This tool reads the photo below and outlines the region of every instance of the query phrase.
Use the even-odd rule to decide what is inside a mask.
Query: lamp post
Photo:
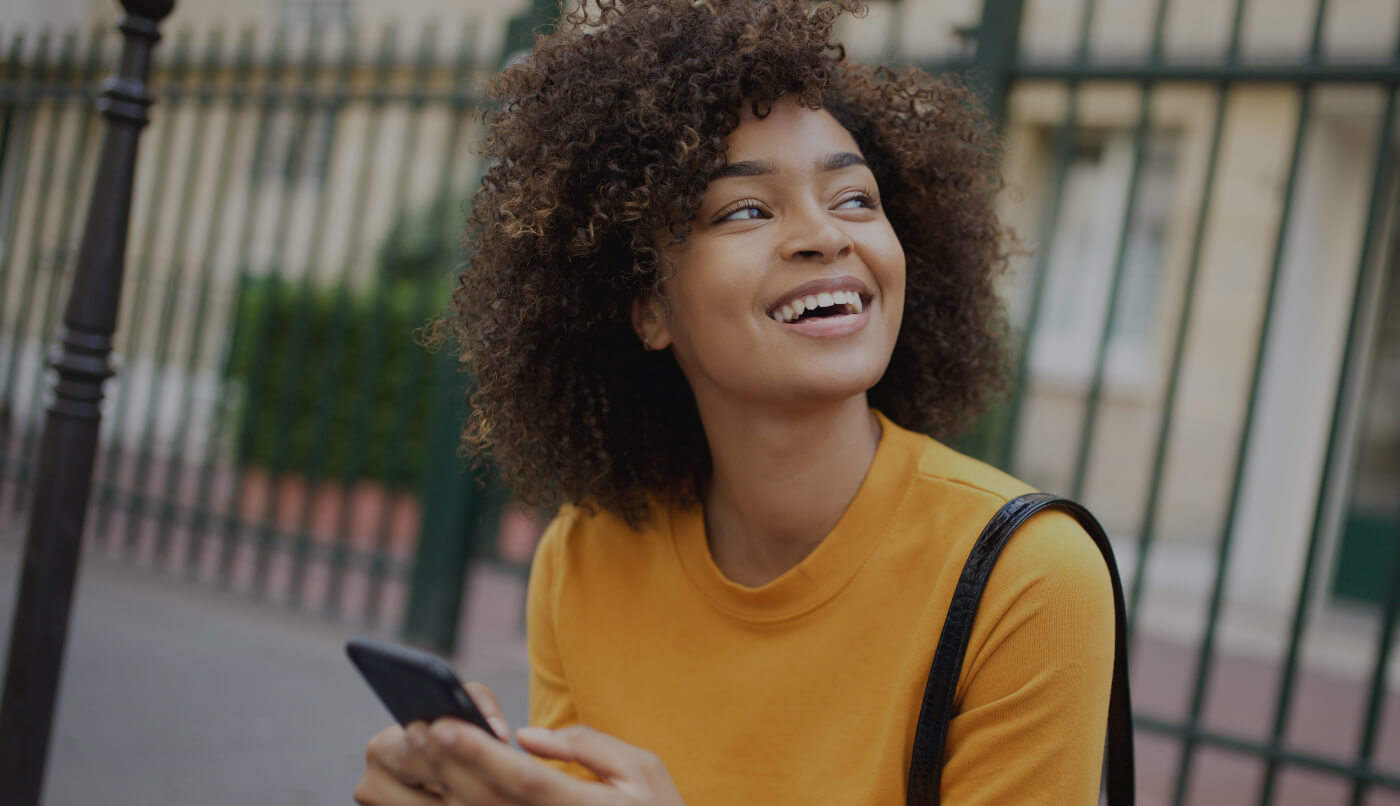
[[[43,780],[89,496],[100,421],[104,381],[114,374],[108,361],[119,307],[138,141],[153,99],[147,90],[152,50],[159,39],[158,24],[173,8],[174,0],[121,0],[126,13],[118,25],[124,39],[118,72],[105,82],[96,106],[106,119],[106,129],[74,277],[65,312],[59,352],[51,364],[58,374],[39,449],[37,475],[12,626],[0,711],[0,802],[9,806],[38,806]]]

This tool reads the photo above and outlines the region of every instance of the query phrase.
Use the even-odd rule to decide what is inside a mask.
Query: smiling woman
[[[384,731],[372,741],[357,798],[362,804],[869,804],[902,802],[925,677],[965,556],[989,516],[1028,486],[935,442],[971,418],[1001,382],[1000,312],[992,281],[1004,262],[1004,232],[994,215],[996,144],[971,94],[950,80],[849,64],[830,35],[837,14],[863,10],[854,0],[813,5],[801,0],[601,0],[537,43],[531,58],[500,75],[485,152],[495,160],[475,198],[466,238],[473,255],[439,336],[458,345],[478,380],[466,440],[498,461],[522,500],[559,510],[534,557],[529,600],[532,726],[516,732],[520,745],[552,768],[452,719]],[[944,801],[959,804],[1094,802],[1113,655],[1113,604],[1107,570],[1089,538],[1068,516],[1037,515],[1002,555],[983,595],[958,683],[941,784]],[[484,711],[500,718],[488,691],[472,688]]]

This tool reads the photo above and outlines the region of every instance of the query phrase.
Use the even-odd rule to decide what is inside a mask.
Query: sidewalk
[[[364,743],[391,719],[343,655],[342,642],[357,631],[309,616],[245,601],[172,578],[87,555],[79,578],[44,793],[44,806],[262,806],[345,806],[362,771]],[[497,693],[512,725],[522,725],[527,712],[527,675],[523,636],[518,627],[523,581],[485,568],[475,573],[468,607],[470,644],[454,663],[465,678],[484,681]],[[0,540],[0,660],[6,652],[18,574],[20,547],[11,534]]]

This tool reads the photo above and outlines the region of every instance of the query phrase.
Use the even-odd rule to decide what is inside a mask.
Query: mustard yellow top
[[[1031,489],[1010,476],[881,418],[882,439],[862,486],[835,528],[801,564],[758,589],[740,586],[725,578],[709,556],[701,510],[658,508],[641,531],[631,530],[615,514],[565,509],[550,526],[534,558],[528,605],[532,724],[555,728],[581,722],[659,754],[689,806],[903,804],[917,716],[932,656],[962,563],[982,528],[1001,503]],[[1068,515],[1043,512],[1027,524],[1004,551],[990,579],[978,612],[958,687],[942,782],[942,801],[946,804],[1096,804],[1113,654],[1114,613],[1108,572],[1091,540]]]

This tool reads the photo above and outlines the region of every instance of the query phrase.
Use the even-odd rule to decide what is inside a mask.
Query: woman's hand
[[[362,806],[424,806],[441,803],[440,788],[436,780],[436,774],[421,753],[407,742],[407,730],[395,724],[375,735],[368,744],[366,751],[366,771],[355,791],[354,800]],[[488,687],[478,683],[466,683],[464,688],[495,731],[501,743],[509,741],[510,731],[498,702]],[[415,727],[426,728],[422,723],[415,723]],[[480,729],[470,728],[480,734]]]
[[[428,790],[442,793],[440,802],[453,806],[559,806],[577,804],[584,806],[684,806],[663,762],[654,754],[582,725],[555,731],[530,727],[517,731],[517,740],[524,749],[541,758],[578,763],[598,776],[599,782],[583,781],[515,751],[458,720],[444,719],[427,726],[415,724],[406,732],[405,741],[411,750],[406,768],[411,776],[426,778]]]

